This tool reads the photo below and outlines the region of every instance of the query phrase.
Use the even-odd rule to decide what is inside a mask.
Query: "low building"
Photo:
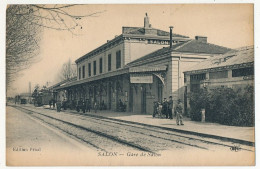
[[[22,104],[32,103],[32,95],[29,93],[22,93],[16,96],[15,97],[15,102],[18,103],[24,102]]]
[[[187,93],[194,92],[198,91],[201,88],[205,87],[210,88],[223,87],[227,87],[235,89],[243,88],[248,85],[253,86],[254,84],[254,50],[253,46],[249,47],[245,47],[238,49],[230,51],[224,54],[214,56],[191,67],[186,71],[184,72],[185,82],[185,86],[187,89]]]
[[[77,80],[54,87],[55,91],[65,94],[68,100],[90,99],[92,106],[95,102],[99,105],[105,105],[106,109],[117,111],[121,111],[120,106],[123,104],[128,112],[143,113],[153,113],[153,108],[152,106],[154,101],[161,101],[165,97],[173,96],[175,101],[179,98],[184,99],[184,93],[185,93],[183,72],[189,67],[201,61],[211,57],[217,54],[222,54],[231,50],[231,49],[207,43],[207,37],[196,36],[195,39],[190,39],[189,37],[172,33],[172,27],[170,27],[170,32],[163,31],[158,29],[152,28],[149,22],[149,16],[144,17],[144,27],[123,27],[122,34],[117,37],[76,60],[77,68]]]

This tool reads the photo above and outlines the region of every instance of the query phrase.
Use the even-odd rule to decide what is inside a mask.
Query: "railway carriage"
[[[43,90],[39,92],[38,92],[36,96],[34,96],[34,105],[37,106],[49,105],[49,101],[53,99],[53,97],[52,92],[51,92],[48,90]]]

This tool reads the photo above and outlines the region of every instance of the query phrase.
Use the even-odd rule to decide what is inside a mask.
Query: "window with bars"
[[[252,67],[248,68],[246,68],[234,69],[232,71],[232,77],[236,77],[247,76],[254,75],[254,68]]]
[[[190,75],[190,81],[199,81],[207,79],[206,78],[206,74],[204,73],[200,74],[196,74]]]

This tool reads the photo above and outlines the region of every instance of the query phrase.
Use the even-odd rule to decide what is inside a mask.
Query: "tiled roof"
[[[224,47],[208,43],[200,42],[197,40],[193,40],[186,43],[182,46],[180,48],[176,49],[176,51],[181,52],[198,53],[217,54],[222,54],[227,52],[231,49]]]
[[[141,35],[145,35],[145,28],[141,27],[123,27],[123,34]],[[149,28],[151,29],[156,33],[153,35],[158,36],[165,36],[169,37],[170,35],[170,33],[165,31],[153,28]],[[173,33],[173,37],[188,38],[190,37],[178,34]]]
[[[62,86],[66,84],[71,83],[77,80],[77,76],[74,77],[70,79],[67,79],[53,85],[47,88],[47,90],[50,90],[60,86]]]
[[[224,54],[213,56],[193,66],[186,71],[187,72],[193,71],[196,70],[205,70],[213,68],[229,66],[233,65],[237,65],[246,63],[250,63],[254,62],[254,48],[252,47],[247,47],[245,48],[244,48],[236,50],[232,50]]]
[[[170,50],[170,48],[169,47],[165,47],[163,48],[158,50],[142,57],[135,60],[127,64],[126,67],[129,67],[138,62],[143,61],[145,60],[154,58],[162,55],[169,52]]]
[[[216,45],[208,43],[202,42],[200,42],[196,40],[189,40],[191,41],[181,42],[176,44],[171,47],[173,48],[167,47],[163,48],[144,56],[133,61],[127,64],[127,66],[133,65],[134,64],[145,60],[162,56],[162,55],[170,52],[174,52],[193,53],[214,54],[222,54],[227,52],[231,50],[231,49]]]

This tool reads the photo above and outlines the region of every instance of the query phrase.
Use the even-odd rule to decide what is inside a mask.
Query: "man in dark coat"
[[[82,102],[82,110],[84,114],[86,110],[86,103],[84,99]]]
[[[158,102],[154,101],[153,108],[153,117],[157,116],[155,115],[158,114]]]
[[[90,112],[90,106],[91,108],[90,101],[88,98],[86,101],[86,111],[89,112]]]
[[[169,119],[173,119],[172,112],[173,107],[173,103],[172,96],[169,97],[168,105],[168,109]]]
[[[165,97],[162,104],[162,114],[164,114],[168,120],[168,103]]]
[[[82,108],[83,101],[81,97],[79,101],[78,102],[76,110],[77,108],[77,112],[80,112],[80,108],[81,110]]]

